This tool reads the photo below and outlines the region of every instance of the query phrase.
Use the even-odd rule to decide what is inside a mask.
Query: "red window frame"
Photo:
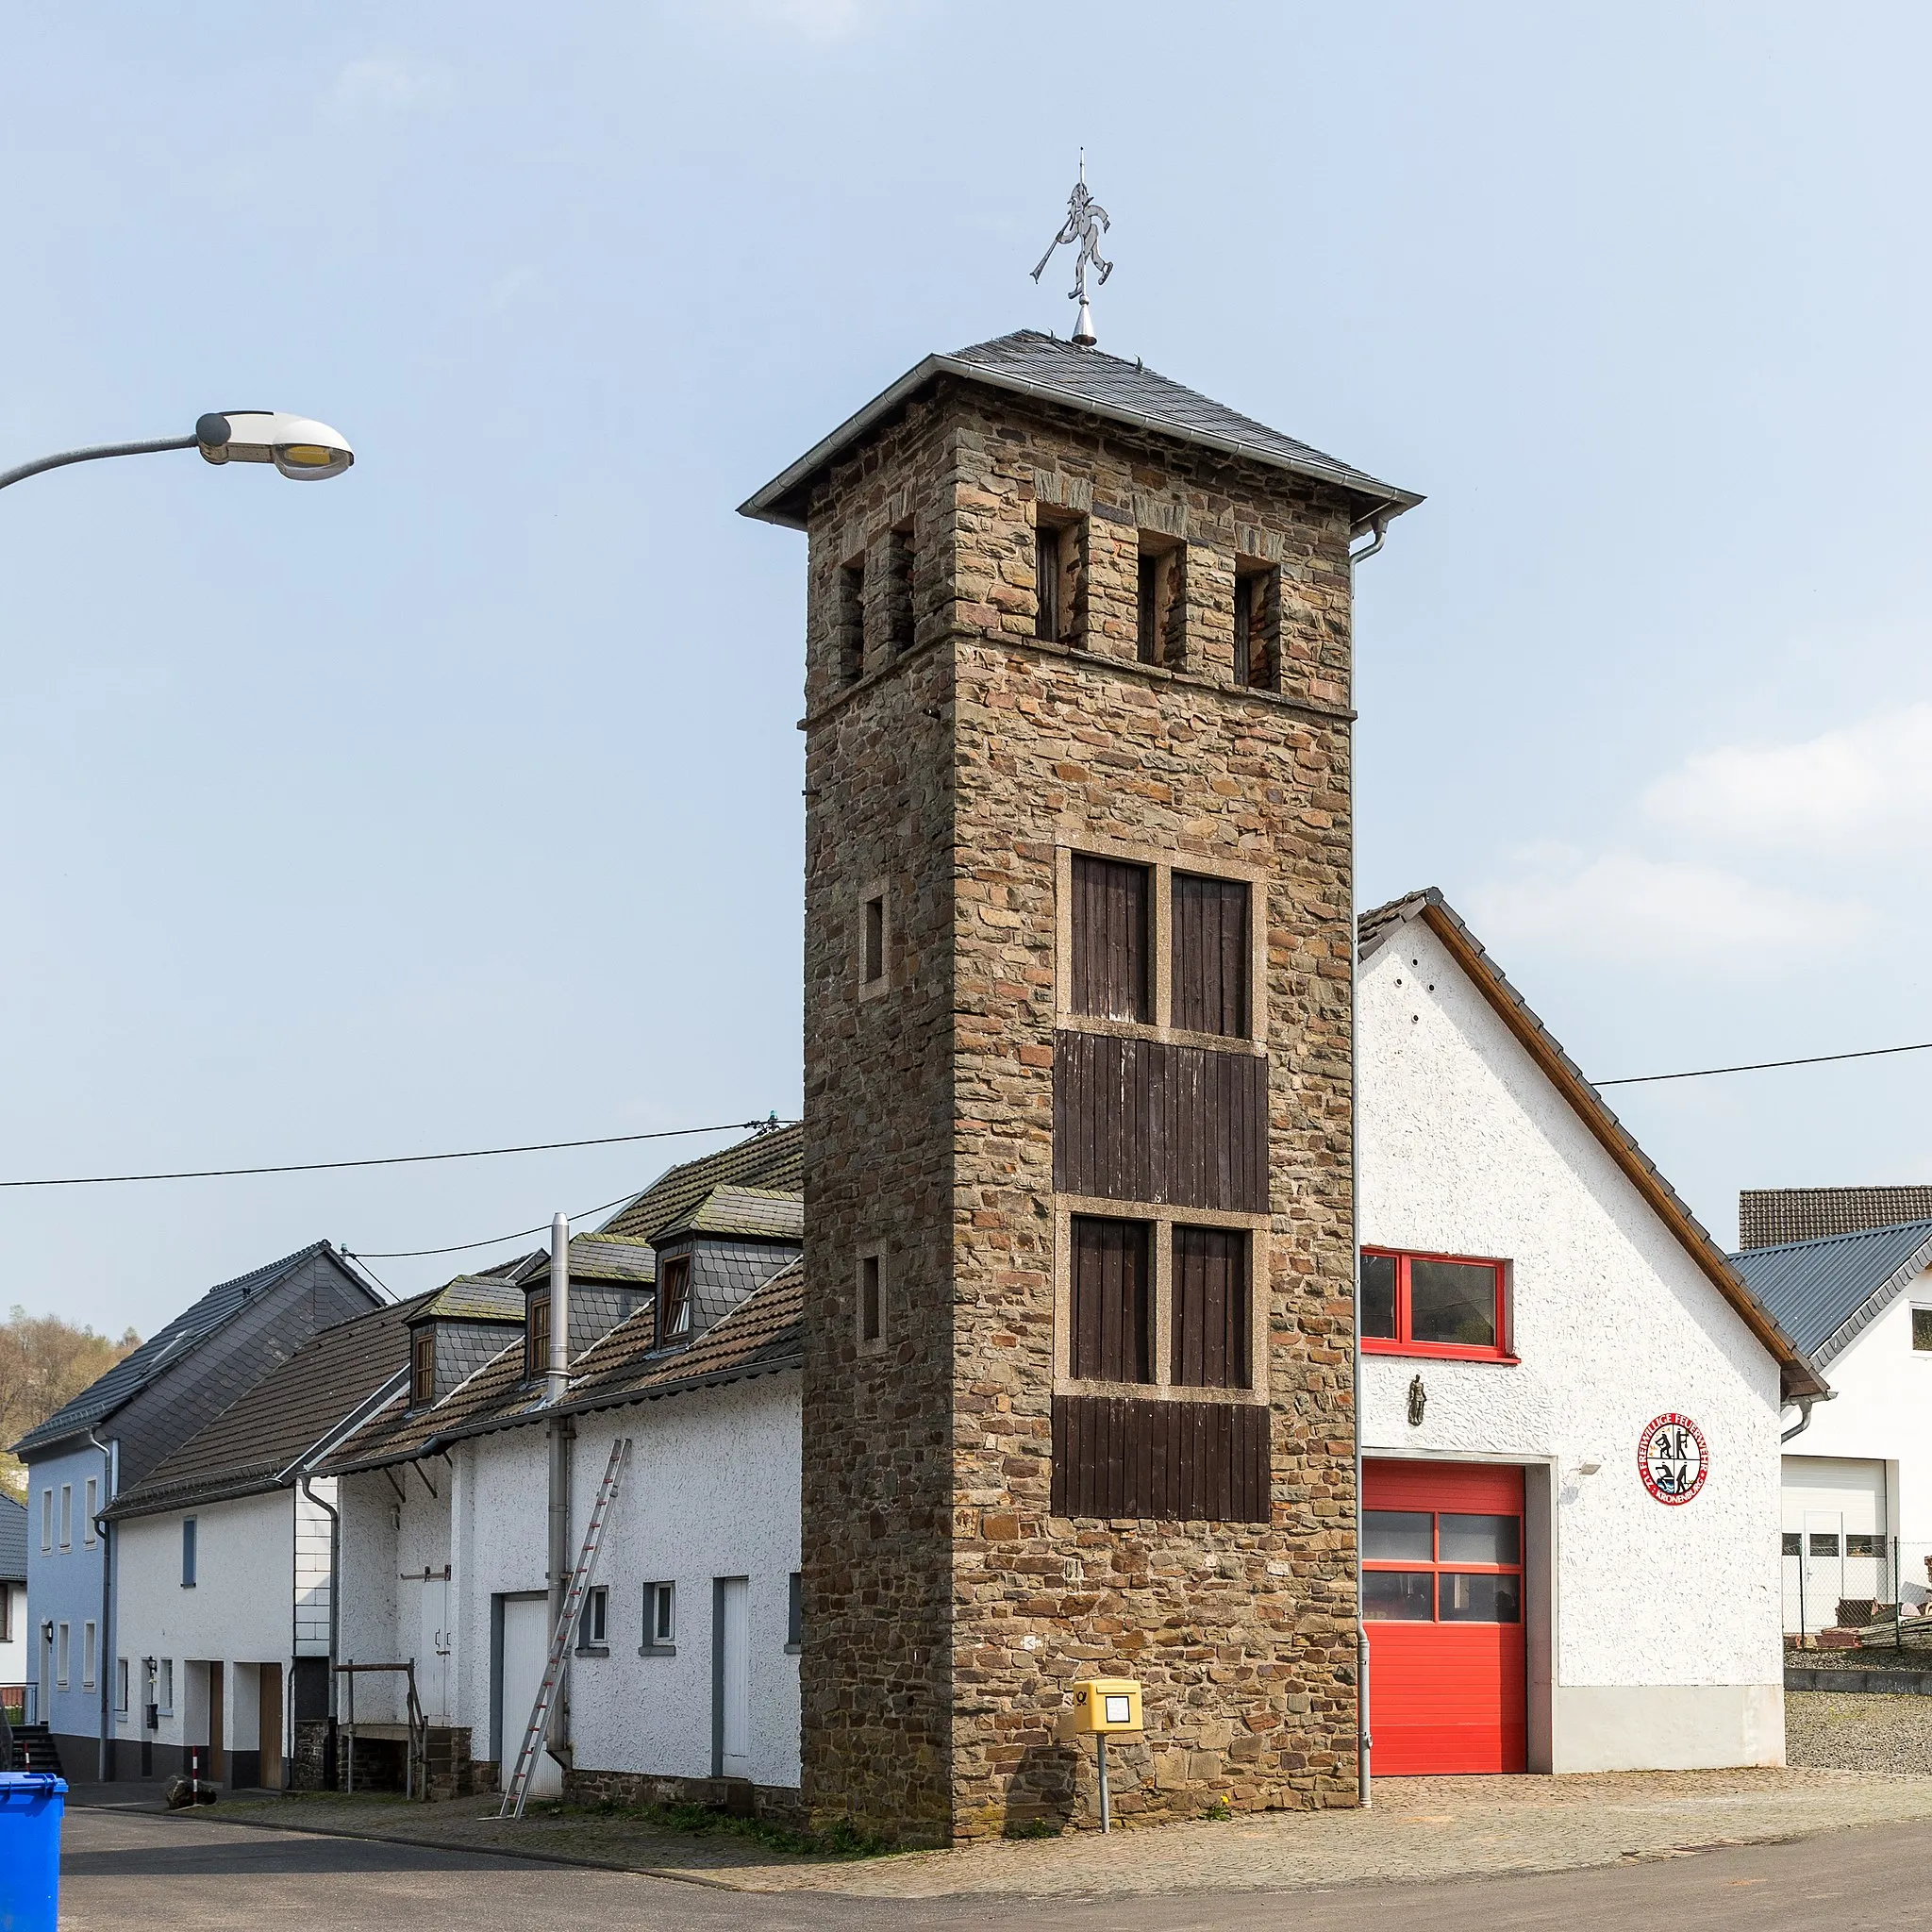
[[[1430,1574],[1431,1580],[1431,1616],[1428,1620],[1364,1617],[1378,1627],[1524,1628],[1529,1609],[1524,1597],[1526,1507],[1521,1469],[1511,1466],[1451,1470],[1371,1460],[1364,1468],[1362,1509],[1431,1515],[1431,1559],[1362,1558],[1363,1571]],[[1442,1559],[1441,1520],[1445,1515],[1475,1514],[1512,1517],[1517,1521],[1518,1561],[1510,1565]],[[1519,1618],[1509,1624],[1493,1624],[1474,1620],[1443,1620],[1441,1611],[1441,1578],[1446,1574],[1482,1574],[1516,1577]]]
[[[1395,1262],[1395,1337],[1361,1336],[1363,1353],[1518,1363],[1510,1330],[1506,1261],[1498,1258],[1366,1246],[1359,1251],[1362,1259],[1374,1255]],[[1410,1340],[1411,1317],[1409,1263],[1418,1260],[1449,1262],[1459,1266],[1485,1267],[1494,1271],[1494,1345],[1487,1346]]]

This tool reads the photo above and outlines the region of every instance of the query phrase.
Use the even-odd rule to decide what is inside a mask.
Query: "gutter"
[[[330,1520],[330,1594],[328,1647],[327,1720],[329,1725],[327,1757],[332,1761],[336,1721],[337,1685],[336,1666],[339,1653],[341,1573],[341,1518],[338,1509],[313,1493],[310,1476],[305,1472],[298,1478],[298,1486],[310,1504],[325,1512]],[[292,1750],[293,1740],[291,1736],[288,1743]]]
[[[1823,1394],[1804,1394],[1794,1398],[1800,1412],[1800,1421],[1790,1428],[1782,1432],[1780,1439],[1781,1444],[1789,1442],[1803,1433],[1810,1424],[1813,1409],[1817,1403],[1836,1399],[1838,1393],[1837,1390],[1828,1390]]]

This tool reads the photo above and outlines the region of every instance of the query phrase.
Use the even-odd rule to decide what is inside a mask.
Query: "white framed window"
[[[59,1546],[62,1551],[70,1550],[72,1545],[73,1485],[69,1483],[60,1485],[59,1527]]]
[[[175,1707],[175,1664],[173,1658],[164,1658],[159,1659],[157,1703],[160,1714],[172,1715]]]
[[[1932,1306],[1915,1306],[1911,1309],[1911,1340],[1914,1352],[1932,1354]]]
[[[608,1607],[608,1588],[600,1586],[588,1591],[580,1616],[577,1645],[578,1654],[591,1653],[607,1654]]]
[[[671,1580],[646,1582],[643,1587],[643,1641],[639,1654],[645,1656],[675,1654],[675,1585]]]
[[[64,1689],[69,1688],[71,1627],[68,1622],[60,1621],[56,1625],[56,1683],[58,1688]]]
[[[86,1482],[84,1495],[84,1513],[82,1526],[82,1538],[84,1545],[92,1546],[97,1541],[95,1520],[99,1506],[99,1478],[89,1477]]]
[[[42,1554],[51,1552],[53,1545],[53,1491],[51,1487],[42,1490],[41,1548]]]
[[[82,1689],[94,1690],[97,1680],[97,1635],[96,1624],[92,1619],[83,1623],[82,1673]]]

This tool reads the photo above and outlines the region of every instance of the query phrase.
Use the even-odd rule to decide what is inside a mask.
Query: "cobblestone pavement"
[[[1054,1840],[1015,1840],[949,1851],[838,1861],[787,1856],[719,1832],[696,1837],[643,1830],[626,1820],[578,1813],[498,1824],[491,1800],[416,1807],[380,1799],[224,1802],[211,1812],[169,1822],[188,1833],[209,1822],[268,1822],[475,1851],[502,1849],[755,1891],[908,1899],[1013,1894],[1064,1899],[1205,1890],[1297,1890],[1356,1883],[1557,1871],[1659,1857],[1704,1847],[1771,1842],[1841,1827],[1932,1820],[1932,1777],[1802,1766],[1794,1770],[1540,1777],[1441,1777],[1384,1781],[1370,1810],[1281,1813],[1100,1834],[1083,1830]]]

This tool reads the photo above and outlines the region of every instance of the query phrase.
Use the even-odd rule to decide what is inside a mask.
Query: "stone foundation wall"
[[[684,1777],[625,1772],[573,1770],[564,1774],[565,1801],[573,1805],[607,1804],[625,1807],[698,1805],[793,1828],[803,1828],[808,1819],[799,1789],[757,1785],[742,1779]]]
[[[805,1391],[805,1801],[816,1824],[839,1816],[906,1842],[993,1835],[1041,1819],[1080,1824],[1095,1816],[1092,1752],[1058,1743],[1056,1721],[1077,1676],[1131,1674],[1146,1686],[1146,1737],[1111,1748],[1113,1803],[1123,1820],[1193,1817],[1222,1800],[1238,1808],[1354,1803],[1356,1706],[1352,1367],[1350,715],[1346,503],[1311,484],[945,384],[823,486],[811,518],[808,746],[806,1176],[810,1309]],[[1050,1514],[1055,1319],[1053,1145],[1057,852],[1095,843],[1265,867],[1271,1192],[1265,1281],[1273,1520],[1264,1524],[1070,1522]],[[867,644],[865,679],[841,690],[833,674],[838,567],[909,515],[915,552],[915,642],[895,659]],[[1088,519],[1082,634],[1067,645],[1033,640],[1035,522],[1041,507]],[[1134,661],[1139,528],[1185,541],[1189,608],[1169,667]],[[1281,565],[1281,694],[1233,685],[1236,558]],[[856,966],[860,902],[886,882],[891,984],[861,990]],[[888,1327],[876,1353],[858,1346],[854,1291],[860,1255],[878,1248]]]

